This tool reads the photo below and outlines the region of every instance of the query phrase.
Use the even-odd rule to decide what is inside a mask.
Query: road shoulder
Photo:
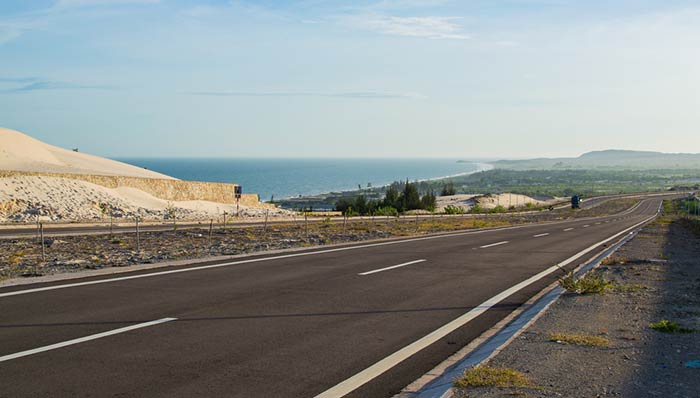
[[[700,239],[677,223],[662,219],[646,227],[593,273],[613,282],[613,288],[603,295],[564,294],[544,315],[490,362],[482,366],[512,369],[523,373],[533,384],[528,387],[469,387],[457,394],[468,397],[497,397],[513,395],[537,397],[558,396],[574,397],[587,396],[668,396],[693,397],[700,391],[700,370],[688,365],[695,360],[700,360],[700,333],[663,333],[650,328],[650,324],[665,320],[675,322],[685,329],[700,330],[700,299],[697,294],[700,289],[700,268],[696,265],[700,252]],[[607,340],[603,346],[577,346],[552,337],[556,333],[567,335],[577,334]]]

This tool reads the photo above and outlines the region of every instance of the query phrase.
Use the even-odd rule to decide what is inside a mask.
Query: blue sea
[[[455,159],[267,159],[241,158],[237,159],[171,158],[122,158],[117,160],[143,167],[184,180],[236,183],[242,186],[244,193],[259,193],[261,200],[268,201],[273,195],[277,199],[351,190],[370,185],[375,187],[389,184],[397,180],[423,180],[464,174],[478,171],[485,167],[482,163],[459,162]]]

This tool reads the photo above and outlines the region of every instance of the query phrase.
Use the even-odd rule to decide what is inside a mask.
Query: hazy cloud
[[[56,8],[82,7],[99,6],[113,6],[118,5],[141,4],[148,4],[159,3],[161,0],[60,0],[53,6]]]
[[[389,35],[429,38],[434,39],[457,39],[462,40],[469,39],[470,36],[464,33],[461,25],[457,23],[462,17],[421,16],[417,17],[406,17],[375,15],[352,17],[350,23],[364,29],[370,30]]]
[[[423,95],[414,93],[404,93],[382,92],[367,91],[347,92],[314,92],[292,91],[205,91],[201,92],[191,92],[190,95],[211,96],[253,97],[330,97],[341,98],[364,99],[416,99],[425,98]]]
[[[115,88],[110,86],[88,85],[84,85],[66,82],[47,81],[47,80],[31,77],[23,77],[21,78],[0,78],[0,83],[9,83],[10,87],[8,88],[0,88],[0,93],[9,94],[48,90],[111,90]],[[8,84],[4,84],[6,87]]]

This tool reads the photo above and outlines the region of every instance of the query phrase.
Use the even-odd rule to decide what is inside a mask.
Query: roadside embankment
[[[58,221],[92,221],[111,218],[120,219],[139,217],[146,220],[178,219],[201,220],[220,217],[224,212],[231,214],[235,212],[234,184],[185,181],[180,180],[79,174],[71,174],[0,171],[0,222],[34,222],[38,215],[43,222]],[[260,203],[256,194],[243,194],[240,203],[242,216],[259,216],[262,211],[275,216],[279,213],[288,213],[268,204]]]

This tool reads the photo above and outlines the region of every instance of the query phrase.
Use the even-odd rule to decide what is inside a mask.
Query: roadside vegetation
[[[500,367],[482,366],[478,366],[466,370],[464,374],[453,382],[453,386],[461,396],[466,396],[471,388],[486,387],[511,388],[518,388],[539,389],[539,387],[530,381],[530,379],[523,373],[512,369]]]
[[[573,271],[572,271],[559,279],[559,285],[567,291],[567,292],[585,295],[586,294],[600,294],[605,293],[606,290],[612,287],[612,284],[601,276],[593,272],[589,272],[582,276],[576,276]]]
[[[677,333],[686,334],[693,333],[696,331],[693,329],[683,327],[678,323],[664,319],[657,322],[652,323],[648,326],[652,329],[665,333]]]
[[[386,189],[383,199],[369,199],[364,195],[360,195],[354,198],[342,198],[335,203],[335,210],[342,212],[344,216],[367,215],[394,215],[412,210],[425,210],[431,212],[435,212],[436,198],[435,194],[431,191],[426,192],[421,195],[418,190],[416,183],[412,183],[407,180],[403,183],[394,183]]]

